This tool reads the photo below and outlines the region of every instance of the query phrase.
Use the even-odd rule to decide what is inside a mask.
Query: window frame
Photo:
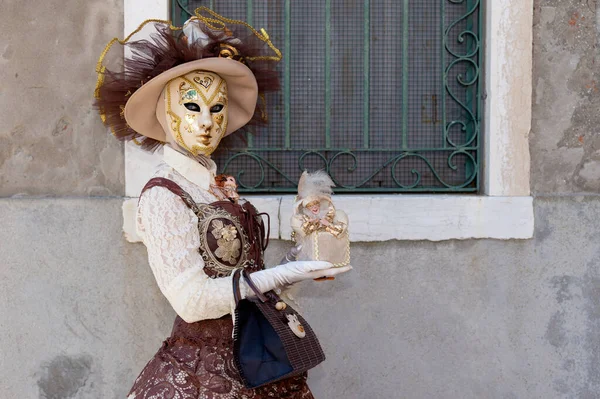
[[[472,238],[527,239],[532,237],[534,226],[533,199],[530,194],[530,171],[529,134],[531,126],[532,82],[533,0],[480,0],[484,11],[485,37],[484,47],[484,71],[483,138],[482,193],[478,195],[410,194],[335,195],[336,206],[346,211],[351,221],[350,234],[352,241],[423,240],[467,239]],[[123,206],[125,235],[129,241],[139,241],[132,229],[136,198],[161,158],[158,154],[147,154],[131,142],[125,145],[125,192],[128,199]],[[271,239],[290,239],[289,219],[292,209],[294,195],[246,195],[257,207],[271,215]],[[132,32],[142,21],[153,18],[168,19],[170,0],[124,0],[124,32]]]

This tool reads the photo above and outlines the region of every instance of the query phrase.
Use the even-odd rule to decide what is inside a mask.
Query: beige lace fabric
[[[137,216],[137,230],[147,248],[149,263],[161,291],[181,318],[189,323],[202,320],[219,318],[230,313],[235,305],[233,299],[231,277],[212,279],[203,272],[204,262],[198,250],[200,243],[197,218],[193,211],[189,209],[179,197],[163,187],[153,187],[145,192],[140,199]],[[173,181],[190,194],[196,203],[211,203],[217,200],[215,196],[191,182],[166,163],[161,163],[154,177],[163,177]]]

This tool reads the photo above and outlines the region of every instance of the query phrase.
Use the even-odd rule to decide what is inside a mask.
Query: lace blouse
[[[153,187],[142,194],[139,202],[136,221],[136,227],[147,249],[150,266],[160,289],[178,315],[185,321],[189,323],[207,319],[216,319],[233,312],[235,304],[233,298],[231,276],[212,279],[203,271],[204,262],[198,250],[200,243],[200,234],[198,230],[198,219],[194,212],[186,206],[181,198],[163,187]],[[193,159],[165,146],[164,158],[153,177],[162,177],[174,181],[193,198],[196,203],[212,203],[218,199],[209,192],[210,183],[214,184],[215,164],[208,170]]]

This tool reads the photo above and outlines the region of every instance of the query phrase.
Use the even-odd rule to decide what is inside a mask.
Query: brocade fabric
[[[178,317],[175,321],[172,336],[164,342],[158,352],[150,361],[136,380],[128,399],[260,399],[275,398],[298,399],[314,399],[306,383],[306,374],[290,378],[255,389],[247,389],[242,384],[233,360],[232,320],[229,316],[214,320],[207,320],[195,323],[186,323]]]

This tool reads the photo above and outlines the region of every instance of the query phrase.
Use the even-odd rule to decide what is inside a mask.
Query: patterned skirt
[[[166,341],[146,366],[136,380],[127,399],[256,399],[269,398],[314,399],[306,383],[306,375],[297,376],[255,389],[248,389],[243,386],[233,360],[232,318],[228,315],[218,319],[187,323],[180,318],[176,318],[171,336]]]

